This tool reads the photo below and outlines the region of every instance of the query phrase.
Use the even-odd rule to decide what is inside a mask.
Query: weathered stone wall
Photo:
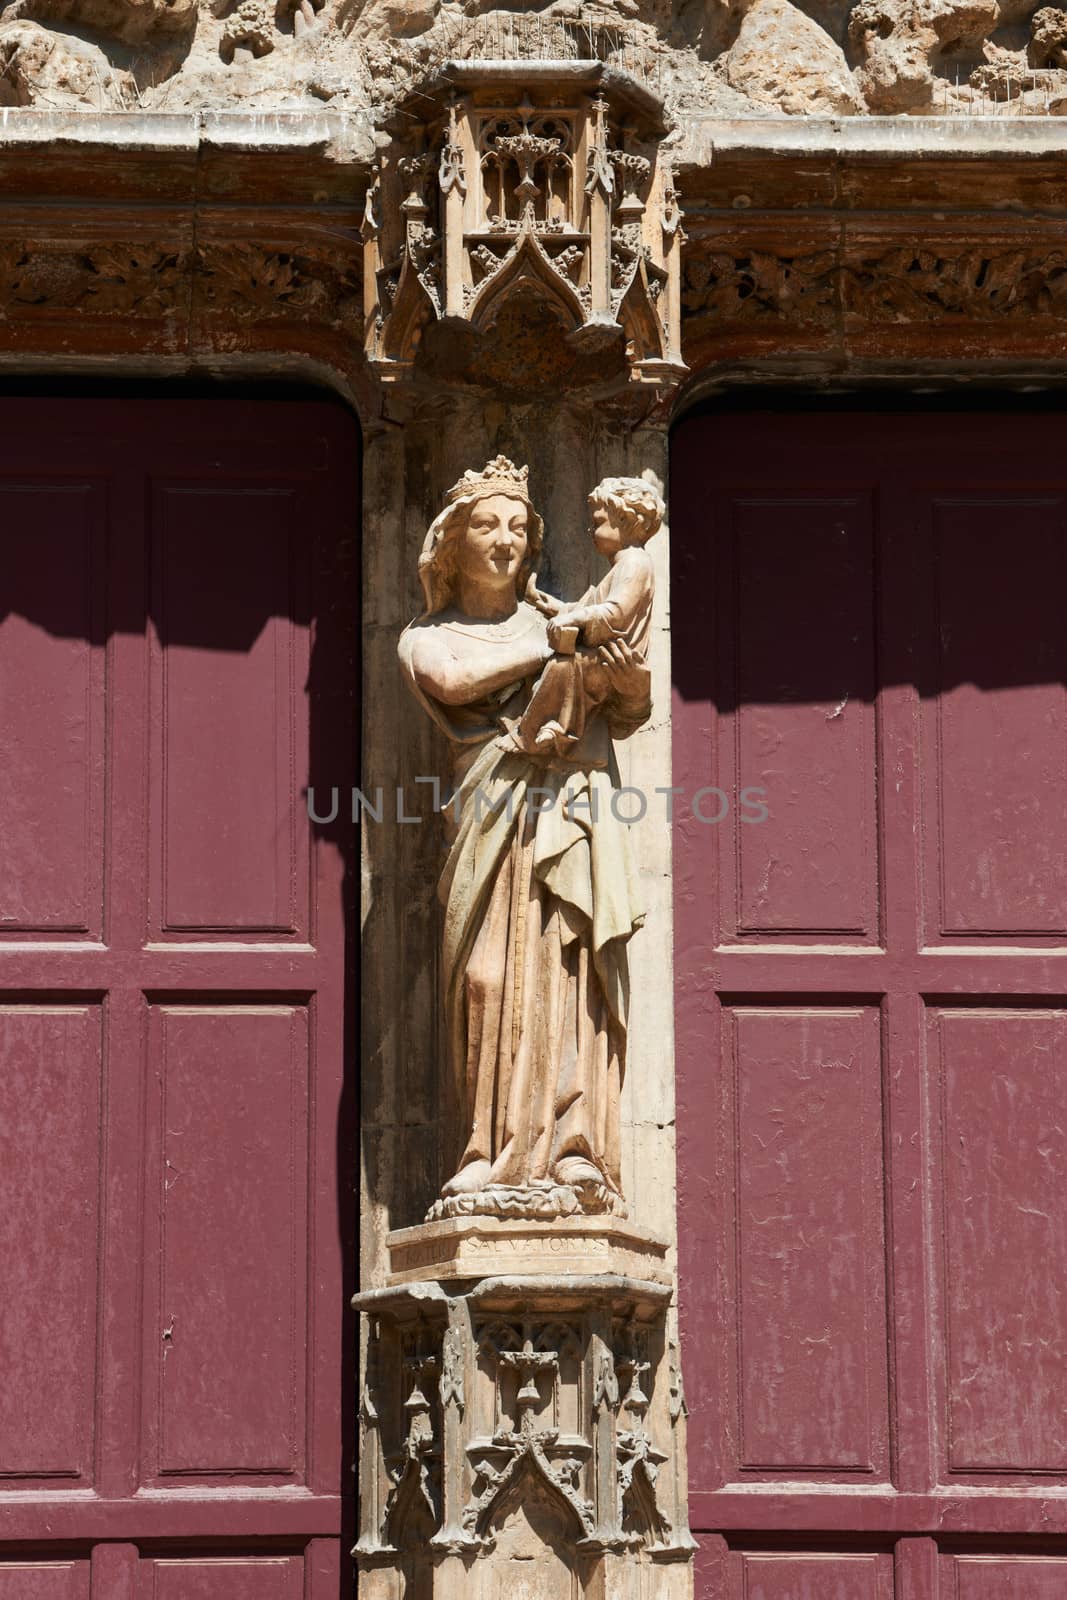
[[[856,116],[866,114],[1044,116],[1067,111],[1067,12],[1034,0],[591,0],[548,0],[545,4],[495,8],[481,0],[10,0],[0,11],[0,105],[123,110],[321,107],[371,107],[384,125],[401,96],[428,71],[452,58],[604,59],[649,81],[680,117],[697,110],[724,116]]]

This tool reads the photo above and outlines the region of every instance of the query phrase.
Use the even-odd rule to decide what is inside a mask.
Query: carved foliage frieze
[[[283,349],[291,331],[297,345],[305,338],[302,329],[319,328],[336,343],[340,361],[352,360],[361,346],[362,312],[358,258],[353,272],[348,254],[330,238],[305,240],[299,250],[271,249],[241,239],[207,238],[197,246],[184,228],[171,237],[146,234],[127,239],[111,230],[105,238],[63,236],[61,225],[32,239],[20,235],[0,239],[0,328],[10,327],[9,338],[25,349],[27,325],[32,325],[43,349],[60,339],[63,351],[117,348],[152,350],[209,344],[216,330],[223,330],[230,350],[264,337],[256,329],[267,324]]]
[[[779,255],[770,251],[749,250],[735,251],[694,249],[686,255],[683,277],[682,304],[685,317],[706,316],[717,320],[746,321],[768,317],[793,317],[806,321],[827,322],[833,317],[837,291],[837,265],[833,251],[826,250],[796,255]]]
[[[187,296],[187,282],[192,263],[191,251],[162,243],[87,242],[76,246],[67,241],[36,241],[19,239],[0,242],[0,306],[5,319],[69,313],[110,316],[165,317],[180,309]]]
[[[768,249],[725,248],[696,241],[686,253],[681,294],[683,314],[688,323],[735,325],[776,320],[827,327],[840,319],[870,323],[926,323],[1041,316],[1067,318],[1067,249],[981,245],[967,241],[810,251],[791,255]]]
[[[931,321],[954,316],[985,320],[1006,316],[1050,315],[1061,318],[1067,315],[1067,250],[992,249],[975,246],[956,250],[942,246],[931,248],[906,247],[847,260],[842,278],[847,312],[873,320]]]
[[[308,251],[267,250],[243,240],[208,241],[197,253],[200,294],[204,306],[242,320],[295,316],[342,322],[357,331],[361,323],[358,278],[329,247],[316,254]]]

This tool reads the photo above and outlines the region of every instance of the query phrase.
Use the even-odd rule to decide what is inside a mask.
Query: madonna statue
[[[643,658],[622,636],[587,652],[601,685],[577,723],[581,733],[538,743],[517,735],[545,668],[555,661],[548,618],[561,609],[534,584],[544,528],[528,497],[527,471],[498,456],[480,473],[466,472],[428,531],[418,569],[426,606],[398,642],[401,667],[414,695],[451,743],[454,761],[453,837],[438,889],[444,908],[442,977],[449,1053],[466,1144],[430,1218],[476,1213],[535,1218],[586,1212],[624,1212],[620,1186],[620,1093],[626,1054],[629,939],[642,920],[627,827],[613,812],[612,739],[632,732],[650,715],[649,676]]]

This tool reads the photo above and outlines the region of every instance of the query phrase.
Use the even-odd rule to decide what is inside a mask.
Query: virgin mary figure
[[[442,975],[450,1067],[466,1143],[430,1217],[472,1213],[548,1217],[582,1211],[624,1211],[620,1180],[620,1094],[626,1058],[629,941],[642,919],[627,826],[615,813],[612,739],[634,731],[650,714],[648,671],[621,641],[600,649],[612,688],[566,755],[518,750],[512,733],[552,652],[546,636],[548,602],[534,584],[544,528],[529,499],[526,470],[499,456],[480,473],[466,472],[428,531],[418,569],[426,606],[398,642],[401,667],[415,697],[451,742],[454,764],[453,837],[438,889],[444,908]]]

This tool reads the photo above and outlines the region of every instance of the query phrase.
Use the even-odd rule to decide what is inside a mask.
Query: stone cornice
[[[683,353],[698,389],[716,372],[744,370],[769,378],[797,374],[856,377],[901,372],[994,376],[1003,370],[1058,372],[1067,357],[1067,132],[1059,124],[985,119],[732,120],[693,118],[684,128],[677,169],[687,237],[682,260]]]
[[[688,112],[680,120],[682,138],[677,157],[680,172],[706,165],[721,156],[754,155],[765,161],[799,156],[837,159],[877,157],[894,160],[985,156],[1016,160],[1067,155],[1067,129],[1059,119],[1032,119],[876,116],[845,118],[793,117],[729,119]]]
[[[725,369],[818,373],[1060,371],[1067,356],[1067,130],[1057,122],[945,119],[733,120],[691,117],[671,140],[684,216],[681,282],[682,354],[697,385]],[[18,110],[0,114],[0,364],[25,371],[119,362],[120,369],[176,372],[200,365],[322,372],[350,394],[363,394],[365,416],[381,409],[364,353],[363,264],[366,195],[380,141],[363,113],[92,114]]]
[[[374,153],[373,132],[369,114],[362,111],[277,111],[105,112],[49,110],[34,108],[0,108],[0,148],[48,145],[99,146],[132,152],[150,151],[159,153],[206,150],[324,150],[338,160],[371,159]]]
[[[984,212],[1021,216],[1033,211],[1036,220],[1067,211],[1067,129],[1057,118],[1043,122],[1022,120],[899,118],[723,120],[696,116],[684,120],[675,149],[677,180],[688,224],[716,212],[877,213],[889,220],[894,214],[923,212]]]

